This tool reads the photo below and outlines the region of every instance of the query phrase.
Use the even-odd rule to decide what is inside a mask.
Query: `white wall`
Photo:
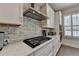
[[[64,39],[62,42],[63,45],[65,45],[76,48],[79,48],[79,42],[75,40],[68,39]]]

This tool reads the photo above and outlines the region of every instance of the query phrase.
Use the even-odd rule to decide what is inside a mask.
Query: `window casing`
[[[73,15],[68,15],[64,16],[64,36],[69,37],[79,37],[79,14],[71,14]]]

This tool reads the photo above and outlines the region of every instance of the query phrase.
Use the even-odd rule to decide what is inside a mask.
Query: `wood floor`
[[[57,54],[57,56],[79,56],[79,49],[67,46],[63,45],[62,45]]]

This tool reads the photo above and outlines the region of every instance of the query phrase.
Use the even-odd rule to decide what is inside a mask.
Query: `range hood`
[[[29,17],[36,20],[41,21],[42,20],[46,20],[47,18],[48,17],[44,15],[38,11],[37,12],[34,8],[30,7],[30,8],[25,11],[24,10],[23,16]]]

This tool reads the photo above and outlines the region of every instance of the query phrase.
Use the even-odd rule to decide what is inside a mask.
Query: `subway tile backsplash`
[[[5,33],[5,39],[8,39],[10,43],[11,42],[12,42],[16,40],[21,40],[33,37],[40,36],[42,35],[41,31],[40,22],[36,20],[30,19],[32,18],[24,17],[23,21],[23,25],[18,27],[19,26],[15,26],[5,25],[0,25],[0,31],[6,32]]]

